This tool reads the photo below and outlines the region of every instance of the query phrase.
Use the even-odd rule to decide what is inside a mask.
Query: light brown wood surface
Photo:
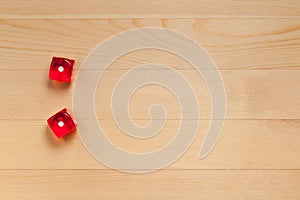
[[[0,112],[0,199],[296,199],[300,199],[300,47],[300,5],[298,0],[260,1],[193,1],[189,0],[141,1],[135,0],[123,1],[119,0],[103,1],[90,0],[86,1],[52,1],[31,0],[27,1],[5,0],[0,3]],[[142,153],[156,150],[164,146],[174,137],[180,121],[179,105],[174,95],[164,88],[152,85],[142,88],[135,93],[130,101],[130,112],[136,123],[142,125],[149,123],[148,108],[157,102],[165,106],[168,114],[165,126],[159,135],[146,140],[141,140],[129,137],[119,130],[113,119],[110,106],[112,90],[119,78],[128,70],[140,64],[152,62],[168,65],[185,76],[195,91],[199,102],[200,118],[195,120],[201,122],[194,143],[181,158],[165,169],[146,174],[133,175],[112,170],[95,160],[85,149],[76,132],[61,140],[56,139],[47,126],[46,119],[63,107],[72,108],[72,94],[74,83],[68,86],[55,84],[48,80],[48,69],[52,56],[63,56],[76,59],[74,79],[76,79],[80,65],[91,50],[102,41],[119,32],[141,27],[162,27],[177,30],[193,38],[206,49],[220,70],[224,82],[227,98],[227,114],[223,132],[213,151],[203,160],[198,159],[199,151],[209,124],[211,111],[210,97],[204,81],[186,61],[172,54],[156,50],[143,50],[130,53],[116,60],[105,73],[98,86],[96,96],[96,105],[97,117],[107,136],[115,145],[128,151]]]

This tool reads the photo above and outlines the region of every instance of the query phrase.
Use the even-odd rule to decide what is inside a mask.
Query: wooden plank
[[[300,70],[255,70],[251,71],[245,70],[226,70],[220,72],[223,79],[227,97],[227,119],[300,119],[300,83]],[[2,70],[0,74],[0,111],[0,120],[42,120],[46,119],[61,108],[66,107],[71,109],[72,105],[72,93],[75,84],[67,85],[54,84],[48,80],[48,70]],[[161,86],[151,85],[142,88],[135,92],[130,100],[130,113],[133,119],[149,119],[148,109],[153,105],[158,103],[165,107],[168,119],[180,119],[180,107],[176,98],[170,91]],[[96,111],[99,119],[112,119],[111,102],[112,91],[117,82],[125,72],[124,70],[107,70],[99,83],[96,93]],[[189,82],[194,90],[199,103],[200,119],[210,119],[211,110],[210,107],[210,96],[205,84],[201,77],[194,70],[182,70],[180,72]],[[195,109],[192,105],[187,112]],[[157,70],[158,74],[163,71]],[[146,69],[144,73],[148,73]]]
[[[141,1],[135,0],[129,0],[125,1],[117,0],[106,0],[102,1],[88,0],[81,2],[70,0],[61,1],[57,0],[52,1],[48,0],[44,1],[38,0],[30,0],[25,2],[21,1],[13,1],[6,0],[1,1],[0,18],[17,18],[22,19],[27,18],[29,19],[36,18],[40,19],[45,18],[96,18],[130,18],[177,17],[183,18],[208,17],[213,17],[217,18],[224,17],[236,18],[247,17],[257,17],[261,18],[272,17],[299,17],[300,9],[299,1],[295,0],[279,0],[275,1],[269,0],[262,1],[254,0],[250,2],[246,0],[236,1],[224,0],[226,1],[216,0],[211,1],[203,0],[198,1],[188,0],[180,0],[176,1],[168,0]]]
[[[169,169],[268,169],[300,169],[300,149],[299,142],[300,120],[227,120],[221,136],[217,144],[211,153],[204,160],[199,160],[199,151],[209,124],[209,120],[201,120],[197,135],[192,145],[183,156],[169,167]],[[48,128],[45,120],[41,121],[0,121],[0,140],[2,141],[0,147],[0,169],[108,169],[104,165],[94,159],[85,149],[81,143],[77,134],[73,134],[65,139],[61,140],[56,139],[53,134]],[[152,152],[161,148],[168,144],[176,135],[179,124],[179,120],[167,120],[166,125],[157,136],[143,140],[130,137],[121,132],[120,130],[112,120],[100,120],[101,126],[109,140],[115,145],[123,149],[131,152],[140,153]],[[147,120],[137,120],[136,123],[143,125],[150,121]],[[85,123],[89,122],[79,122],[78,124]]]
[[[208,52],[219,68],[224,70],[231,69],[292,69],[296,70],[300,69],[300,23],[299,19],[122,19],[105,19],[103,20],[2,20],[0,26],[0,38],[1,42],[0,55],[1,62],[0,69],[47,69],[52,56],[64,56],[76,59],[76,68],[78,68],[84,59],[93,48],[99,43],[113,35],[129,29],[145,27],[161,27],[173,29],[181,32],[193,38],[202,45]],[[176,67],[178,69],[186,69],[189,67],[187,63],[175,56],[166,52],[151,50],[145,50],[131,53],[122,58],[118,69],[125,69],[136,64],[148,62],[153,62],[160,63]]]
[[[256,199],[283,199],[298,200],[300,197],[299,187],[300,181],[300,171],[252,171],[244,170],[240,171],[214,170],[190,170],[186,171],[170,170],[165,170],[155,173],[140,175],[133,175],[120,173],[110,170],[49,170],[0,170],[0,194],[3,199],[62,199],[124,199],[124,197],[132,199],[243,199],[247,200]]]

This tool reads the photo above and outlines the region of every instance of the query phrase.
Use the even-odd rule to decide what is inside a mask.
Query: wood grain
[[[254,199],[284,199],[297,200],[300,194],[298,186],[300,183],[300,174],[299,170],[294,171],[250,171],[246,170],[242,171],[212,170],[206,171],[190,170],[184,171],[170,170],[166,170],[141,176],[124,174],[109,170],[36,170],[20,170],[14,171],[8,170],[0,171],[0,194],[3,199],[13,198],[20,199],[84,199],[96,199],[99,197],[106,199],[122,199],[124,198],[137,199],[155,199],[244,199],[249,200]]]
[[[296,0],[235,1],[227,0],[158,0],[150,1],[128,0],[81,1],[67,0],[62,1],[54,0],[2,0],[0,8],[0,173],[0,199],[250,199],[300,199],[299,189],[300,183],[300,103],[300,1]],[[76,132],[61,140],[54,138],[45,121],[48,117],[63,107],[71,108],[73,84],[69,85],[53,83],[48,80],[48,68],[52,56],[63,56],[76,59],[75,72],[75,81],[81,64],[90,51],[99,43],[115,34],[128,30],[143,27],[161,27],[175,30],[193,38],[205,48],[220,70],[223,79],[227,97],[227,117],[222,135],[214,149],[203,161],[198,159],[199,151],[210,122],[211,106],[209,94],[203,80],[186,61],[172,54],[157,50],[143,50],[130,53],[119,58],[110,66],[99,83],[96,93],[96,109],[99,122],[109,140],[115,145],[128,151],[139,153],[160,149],[174,138],[180,122],[180,113],[178,103],[172,94],[164,88],[153,85],[146,86],[137,91],[130,100],[130,111],[135,123],[146,126],[149,122],[148,109],[153,103],[161,103],[168,112],[166,123],[159,135],[146,140],[141,140],[127,136],[116,125],[112,117],[110,106],[112,89],[122,74],[140,64],[153,62],[167,65],[177,70],[190,82],[197,96],[201,113],[200,119],[190,119],[200,123],[197,135],[191,146],[180,159],[165,169],[146,174],[127,174],[112,170],[97,161],[86,151]],[[144,71],[155,70],[162,73],[161,69],[148,69]],[[90,120],[77,122],[90,124]]]
[[[198,154],[209,124],[209,120],[201,120],[199,123],[199,129],[194,142],[184,155],[167,169],[178,169],[182,170],[189,169],[236,169],[254,169],[258,170],[277,169],[300,169],[300,149],[299,142],[300,120],[227,120],[221,136],[216,146],[209,156],[203,160],[199,160]],[[85,149],[81,143],[76,133],[71,135],[63,140],[57,140],[52,134],[45,121],[0,121],[0,140],[2,141],[0,147],[0,156],[1,158],[0,169],[106,169],[108,168],[95,160]],[[166,125],[158,135],[152,138],[146,140],[136,139],[128,136],[118,128],[113,120],[100,120],[101,126],[109,140],[117,146],[130,152],[143,153],[154,151],[163,147],[169,143],[176,135],[180,120],[167,120]],[[145,124],[146,120],[135,120],[139,124]]]
[[[290,17],[299,17],[300,9],[299,1],[295,0],[291,0],[287,1],[283,0],[275,0],[277,1],[267,0],[263,1],[255,0],[250,1],[244,0],[237,1],[223,0],[200,0],[196,1],[190,0],[179,0],[175,1],[169,0],[157,0],[149,1],[129,0],[125,1],[115,0],[106,0],[102,1],[92,0],[81,1],[69,0],[62,1],[56,0],[42,0],[16,1],[5,0],[1,1],[0,18],[38,19],[47,18],[72,18],[70,19],[79,18],[151,18],[176,17],[191,18],[206,17],[204,18],[223,17],[239,18],[246,17]]]
[[[298,91],[300,90],[300,70],[256,70],[252,71],[236,70],[221,71],[227,95],[227,119],[300,119],[300,96]],[[48,74],[48,70],[1,70],[0,78],[3,84],[0,84],[0,94],[6,94],[0,97],[1,102],[0,107],[0,119],[5,120],[41,120],[46,119],[59,109],[65,107],[72,108],[72,95],[74,84],[70,85],[57,85],[47,79]],[[152,105],[158,103],[165,107],[168,119],[180,119],[180,108],[176,97],[166,89],[161,86],[153,86],[151,85],[140,89],[134,93],[130,101],[130,111],[133,119],[149,119],[148,110]],[[97,115],[99,119],[112,119],[111,102],[112,93],[113,89],[120,77],[124,74],[125,70],[110,70],[105,73],[98,86],[95,96]],[[210,96],[205,84],[202,79],[195,71],[189,70],[184,70],[180,72],[189,82],[192,86],[199,103],[200,119],[210,119]],[[190,106],[190,110],[195,109]]]
[[[48,68],[50,60],[53,55],[70,57],[76,59],[78,68],[83,60],[94,47],[104,40],[113,35],[123,31],[135,28],[150,27],[161,27],[173,29],[185,34],[191,37],[201,44],[208,52],[221,70],[231,69],[300,69],[300,39],[299,35],[300,29],[300,21],[296,19],[178,19],[110,19],[108,20],[2,20],[0,24],[1,40],[0,58],[1,60],[0,69],[35,69]],[[169,54],[156,51],[139,51],[123,59],[118,68],[124,69],[131,65],[135,65],[141,62],[155,61],[174,66],[178,69],[186,69],[187,64],[178,58]]]

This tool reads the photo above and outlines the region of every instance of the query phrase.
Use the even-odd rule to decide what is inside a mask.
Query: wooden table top
[[[254,0],[250,1],[208,0],[156,0],[150,1],[128,0],[81,1],[69,0],[30,0],[26,1],[10,0],[2,0],[0,6],[0,57],[0,199],[183,199],[300,199],[300,16],[300,0]],[[224,83],[227,99],[226,119],[221,137],[212,152],[203,160],[198,159],[199,151],[210,122],[211,108],[210,95],[202,77],[198,75],[189,63],[176,55],[158,50],[146,49],[129,53],[113,62],[99,83],[95,96],[97,117],[107,137],[117,146],[127,151],[138,153],[144,153],[154,151],[163,147],[173,139],[180,124],[180,106],[175,96],[165,88],[158,85],[148,85],[136,91],[130,100],[129,105],[130,114],[136,124],[144,126],[150,123],[148,108],[157,103],[163,105],[168,113],[165,125],[159,134],[149,139],[139,139],[128,136],[119,129],[114,121],[110,105],[113,88],[122,75],[128,70],[138,65],[153,62],[167,65],[175,69],[187,79],[193,88],[198,99],[200,116],[196,121],[200,123],[195,140],[183,156],[171,165],[155,172],[138,175],[116,171],[95,160],[86,150],[76,132],[61,140],[54,138],[45,121],[61,108],[66,107],[72,110],[72,95],[74,83],[68,86],[54,84],[48,80],[49,66],[52,56],[61,56],[76,59],[74,80],[75,82],[81,65],[88,54],[96,45],[113,35],[131,29],[145,27],[160,27],[172,29],[191,37],[204,47],[218,67]]]

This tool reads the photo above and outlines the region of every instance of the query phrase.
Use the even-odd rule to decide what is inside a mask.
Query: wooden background
[[[0,37],[1,43],[0,60],[0,199],[252,199],[300,199],[300,0],[242,0],[238,1],[220,0],[155,0],[149,1],[127,0],[82,1],[68,0],[30,0],[26,1],[12,0],[1,0],[0,5]],[[97,116],[111,142],[124,149],[135,152],[147,152],[160,148],[173,138],[179,123],[179,112],[178,103],[173,95],[165,89],[157,86],[147,86],[136,92],[130,102],[130,110],[133,118],[139,125],[149,123],[148,107],[156,102],[165,106],[168,113],[166,125],[160,134],[148,140],[140,140],[128,137],[119,130],[113,120],[109,105],[112,88],[120,76],[130,68],[142,63],[155,62],[168,65],[175,68],[187,78],[197,93],[201,112],[200,125],[197,137],[187,152],[176,162],[165,169],[143,175],[133,175],[111,170],[98,162],[85,150],[76,133],[62,140],[55,139],[46,124],[46,119],[61,108],[66,107],[71,108],[73,84],[69,87],[54,84],[48,81],[48,68],[52,56],[64,56],[76,59],[76,70],[91,49],[108,37],[119,32],[139,27],[163,27],[173,29],[192,37],[204,46],[220,70],[223,78],[227,95],[227,117],[222,135],[213,152],[203,160],[198,159],[199,150],[209,123],[210,105],[209,95],[204,83],[188,63],[171,54],[154,50],[145,50],[132,53],[120,58],[110,66],[98,87],[96,97]]]

